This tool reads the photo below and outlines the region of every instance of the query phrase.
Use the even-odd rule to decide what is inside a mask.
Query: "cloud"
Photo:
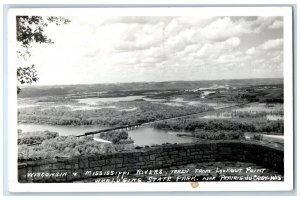
[[[260,16],[256,18],[257,19],[251,22],[251,27],[254,32],[260,32],[267,28],[270,25],[279,17],[273,16]]]
[[[265,50],[275,50],[282,49],[283,47],[283,39],[281,38],[277,38],[279,39],[269,40],[263,43],[260,47],[261,48]]]
[[[190,55],[196,58],[211,58],[211,59],[219,57],[221,54],[227,52],[227,53],[232,51],[234,49],[239,46],[240,42],[240,39],[237,37],[233,37],[221,42],[207,43],[202,46],[199,46],[199,49],[192,53],[190,53]]]
[[[233,66],[237,64],[235,63],[238,63],[243,66],[245,61],[250,59],[250,57],[246,55],[245,55],[240,51],[232,51],[234,52],[230,52],[222,54],[212,63],[219,64],[227,64],[228,66],[231,65]]]
[[[274,17],[218,17],[214,16],[202,17],[181,16],[159,17],[90,17],[73,17],[70,24],[62,26],[49,26],[47,35],[56,42],[52,45],[36,45],[32,53],[32,58],[37,65],[41,83],[73,83],[72,80],[77,80],[89,82],[120,82],[143,81],[160,81],[180,79],[185,80],[217,79],[224,78],[273,76],[280,74],[282,62],[282,55],[283,39],[277,35],[273,36],[272,33],[280,33],[281,29],[278,23],[282,18]],[[68,78],[54,75],[58,70],[68,74]],[[86,79],[81,80],[82,73]],[[270,28],[278,27],[271,32]]]
[[[283,21],[281,20],[275,20],[272,24],[267,27],[270,29],[278,29],[283,27]]]
[[[283,48],[283,39],[281,38],[276,38],[278,39],[268,40],[266,41],[256,47],[252,47],[247,49],[245,52],[245,54],[253,57],[261,55],[261,56],[264,55],[264,56],[268,54],[273,54],[269,52],[275,51],[276,52],[281,52],[282,54]]]
[[[228,39],[223,43],[228,46],[235,47],[239,46],[240,42],[240,39],[237,37],[233,37]]]
[[[170,22],[165,24],[164,31],[165,35],[168,37],[176,35],[183,31],[189,30],[198,31],[198,32],[203,28],[211,23],[215,20],[219,18],[217,17],[208,16],[204,16],[202,17],[177,17],[173,18]]]
[[[141,16],[138,17],[134,16],[101,16],[93,17],[92,16],[93,20],[91,20],[91,16],[77,16],[75,17],[71,17],[71,21],[75,21],[81,25],[86,26],[87,24],[91,28],[97,29],[99,26],[103,27],[107,25],[118,24],[142,24],[140,25],[149,24],[168,23],[173,19],[177,17],[169,16]]]
[[[251,23],[243,19],[234,19],[234,20],[230,17],[215,17],[205,18],[201,20],[192,20],[198,18],[194,17],[189,21],[185,18],[176,18],[171,21],[165,29],[166,36],[170,37],[169,41],[171,39],[173,44],[179,41],[185,41],[191,43],[196,43],[218,41],[223,41],[229,38],[243,34],[252,33],[251,27]]]
[[[254,54],[256,50],[255,47],[250,47],[252,48],[247,49],[246,54],[249,55],[253,55]]]
[[[250,23],[244,20],[233,21],[230,17],[225,17],[223,18],[219,18],[207,26],[202,30],[205,37],[211,40],[222,40],[226,39],[230,37],[236,36],[240,34],[251,33],[252,31],[250,28]]]
[[[278,20],[278,17],[207,17],[200,20],[194,20],[198,17],[191,18],[185,17],[186,18],[179,17],[171,20],[169,24],[165,27],[165,37],[167,37],[165,43],[168,48],[167,51],[171,54],[178,51],[181,51],[190,45],[194,45],[205,46],[205,44],[210,44],[216,42],[221,42],[234,37],[238,37],[245,34],[259,34],[263,31],[276,20]]]

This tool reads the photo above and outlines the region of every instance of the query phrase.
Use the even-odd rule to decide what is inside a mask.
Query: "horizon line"
[[[139,83],[157,83],[174,82],[191,82],[208,81],[213,81],[238,80],[245,80],[262,79],[284,79],[284,77],[275,77],[271,78],[245,78],[223,79],[216,79],[198,80],[178,80],[160,81],[141,81],[125,82],[103,83],[100,82],[96,83],[87,83],[69,84],[55,84],[51,85],[47,84],[35,85],[19,85],[19,87],[39,87],[56,86],[63,86],[80,85],[95,85],[100,84],[104,85],[117,84],[122,84]]]

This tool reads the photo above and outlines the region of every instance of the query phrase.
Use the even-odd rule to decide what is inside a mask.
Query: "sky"
[[[37,85],[78,84],[105,83],[140,82],[152,82],[182,80],[188,81],[199,80],[266,78],[283,78],[283,17],[265,16],[256,17],[204,16],[125,16],[107,16],[73,16],[65,18],[72,20],[69,24],[58,26],[51,24],[45,29],[45,34],[54,41],[54,44],[33,44],[30,50],[32,56],[26,60],[18,59],[18,65],[25,65],[34,64],[38,73],[39,79]]]

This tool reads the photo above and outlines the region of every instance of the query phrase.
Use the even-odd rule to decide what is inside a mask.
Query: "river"
[[[177,134],[178,132],[164,130],[160,130],[149,127],[142,127],[132,130],[128,130],[129,137],[133,139],[135,144],[140,146],[157,144],[170,143],[186,143],[191,142],[195,139],[188,137],[178,137]],[[75,135],[81,135],[87,132],[99,130],[108,128],[109,127],[93,126],[64,126],[52,125],[36,124],[32,124],[18,123],[18,129],[22,129],[22,132],[44,131],[46,130],[54,132],[58,132],[60,136]],[[179,133],[184,133],[183,131]]]

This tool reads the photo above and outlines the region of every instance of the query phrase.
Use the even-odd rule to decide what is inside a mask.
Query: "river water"
[[[186,143],[191,142],[195,139],[188,137],[177,137],[178,132],[168,131],[164,130],[160,130],[149,127],[141,127],[133,130],[128,130],[129,137],[131,137],[136,145],[142,145],[140,146],[148,145],[168,143]],[[93,126],[63,126],[53,125],[35,124],[31,124],[19,123],[17,128],[22,130],[22,132],[44,131],[46,130],[54,132],[58,132],[60,136],[77,135],[81,135],[87,132],[99,130],[108,128],[109,127]],[[100,136],[94,135],[98,138]],[[184,133],[183,131],[179,133]]]

